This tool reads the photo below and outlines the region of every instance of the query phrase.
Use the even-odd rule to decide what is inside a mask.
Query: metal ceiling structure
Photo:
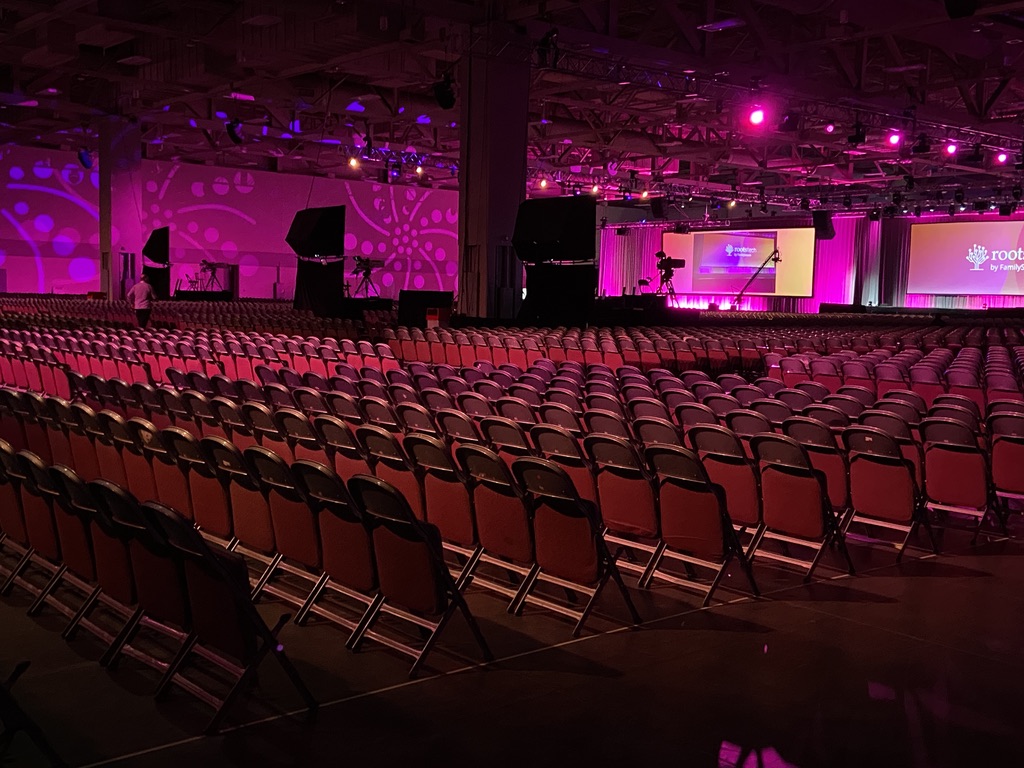
[[[766,205],[842,208],[943,206],[962,189],[966,200],[1013,201],[1019,197],[1024,137],[1024,2],[916,0],[428,0],[0,0],[0,142],[94,149],[97,122],[109,114],[136,118],[143,124],[146,157],[310,174],[399,174],[433,185],[458,185],[459,110],[439,107],[434,86],[449,75],[457,97],[460,59],[467,53],[517,57],[532,64],[528,167],[545,194],[588,191],[594,183],[608,196],[640,193],[713,196]],[[757,106],[765,112],[764,124],[752,126],[748,115]],[[973,15],[951,20],[948,6],[959,6]],[[357,153],[371,160],[354,169],[348,162]],[[235,119],[241,144],[225,129]]]

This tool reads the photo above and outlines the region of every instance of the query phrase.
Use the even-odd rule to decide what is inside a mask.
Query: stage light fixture
[[[825,125],[824,129],[827,134],[833,134],[836,129],[835,123],[830,122]]]
[[[91,170],[93,167],[93,161],[91,153],[87,149],[83,148],[77,152],[78,161],[84,170]]]
[[[843,207],[847,209],[852,209],[852,197],[849,195],[844,195],[842,202]]]
[[[889,134],[888,143],[892,146],[897,146],[901,143],[902,135],[898,132],[893,132]]]
[[[649,196],[649,192],[645,189],[641,194],[641,198],[646,200]]]
[[[1004,164],[1008,161],[1008,156],[1006,152],[1000,151],[996,156],[996,162],[999,164]]]
[[[945,146],[945,154],[948,156],[952,156],[956,154],[958,149],[957,144],[953,142],[948,142]]]
[[[855,124],[853,132],[846,138],[849,145],[856,146],[863,143],[867,140],[867,134],[865,126],[859,122]]]
[[[735,199],[731,199],[728,204],[729,209],[730,208],[734,208],[737,204],[737,200]]]
[[[445,73],[442,79],[432,86],[433,93],[438,106],[445,110],[449,110],[455,107],[456,101],[456,96],[453,85],[451,73]]]
[[[902,193],[898,191],[894,191],[892,194],[892,203],[895,205],[899,205],[903,202],[903,197]]]
[[[354,156],[349,158],[348,164],[350,168],[355,169],[359,167],[359,159]]]
[[[957,188],[954,193],[954,199],[955,203],[960,204],[964,203],[965,197],[965,192],[963,188]]]
[[[748,119],[751,125],[756,126],[760,126],[764,123],[765,117],[765,112],[763,108],[759,107],[755,107],[749,114]]]
[[[225,123],[225,129],[230,139],[234,144],[239,145],[243,143],[244,139],[242,133],[242,125],[241,121],[235,118]]]
[[[415,169],[415,173],[418,175],[422,175],[424,171],[423,170],[422,166],[418,165],[417,165]]]
[[[799,112],[792,111],[788,111],[781,116],[778,127],[778,132],[795,132],[799,130],[800,126],[800,120],[801,116]]]
[[[931,144],[929,139],[925,133],[920,133],[911,149],[912,154],[928,154],[931,150]]]
[[[548,185],[548,183],[547,179],[543,178],[539,181],[539,185],[541,189],[545,189]]]
[[[920,205],[918,205],[914,207],[914,215],[916,218],[920,218],[922,214],[922,209]]]
[[[801,199],[799,205],[800,209],[806,211],[810,210],[810,200],[806,197]]]
[[[599,193],[600,189],[599,185],[598,184],[594,184],[591,188],[591,193],[595,195]]]
[[[869,216],[869,220],[874,221],[879,221],[881,218],[881,212],[879,208],[875,207],[870,211]]]

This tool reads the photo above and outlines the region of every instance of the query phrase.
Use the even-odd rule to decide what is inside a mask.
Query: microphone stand
[[[737,310],[740,302],[745,293],[767,265],[771,261],[777,264],[781,260],[780,256],[780,252],[777,247],[764,261],[752,276],[734,299],[732,309]]]

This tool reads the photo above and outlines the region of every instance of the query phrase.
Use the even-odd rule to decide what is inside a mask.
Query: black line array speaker
[[[142,254],[153,263],[162,265],[169,266],[169,227],[161,227],[152,231],[146,243],[142,249]]]
[[[524,201],[518,209],[512,241],[517,257],[522,261],[529,264],[551,261],[593,261],[595,257],[597,201],[590,195],[575,196],[550,198],[540,198]]]
[[[833,223],[831,211],[813,211],[812,214],[813,223],[816,239],[821,240],[830,240],[834,238],[836,234]]]
[[[328,256],[340,256],[344,254],[345,223],[345,206],[326,207],[302,209],[296,212],[285,239],[287,243],[298,256],[308,258]]]

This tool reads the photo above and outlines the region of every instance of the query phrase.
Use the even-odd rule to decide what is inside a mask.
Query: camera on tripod
[[[686,260],[681,258],[673,258],[663,255],[657,260],[657,269],[663,274],[668,273],[670,280],[674,269],[684,269],[686,265]]]

